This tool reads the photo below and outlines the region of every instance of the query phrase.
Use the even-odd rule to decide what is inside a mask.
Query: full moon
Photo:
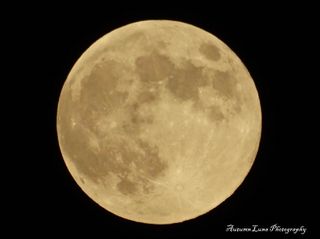
[[[129,220],[151,224],[171,224],[193,219],[212,210],[234,193],[249,172],[257,153],[261,134],[261,123],[262,119],[259,98],[254,82],[245,66],[232,50],[215,36],[195,26],[177,21],[161,20],[150,20],[137,22],[121,27],[101,37],[84,52],[72,68],[65,82],[60,95],[57,114],[57,131],[60,149],[66,165],[75,181],[88,196],[103,208],[116,215]]]

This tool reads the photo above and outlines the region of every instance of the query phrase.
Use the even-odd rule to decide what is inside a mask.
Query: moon
[[[172,224],[192,219],[209,212],[233,194],[247,175],[255,159],[260,142],[262,118],[259,97],[254,82],[245,66],[232,50],[215,36],[193,25],[171,20],[148,20],[125,25],[101,37],[84,52],[72,68],[62,88],[58,104],[57,119],[57,131],[59,144],[64,161],[73,178],[83,191],[94,201],[109,212],[126,219],[138,222],[152,224]]]

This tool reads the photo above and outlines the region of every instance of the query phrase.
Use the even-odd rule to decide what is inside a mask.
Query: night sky
[[[234,233],[226,232],[227,224],[233,224],[239,227],[249,227],[254,224],[268,227],[276,223],[284,227],[308,227],[307,236],[313,235],[312,224],[312,216],[315,212],[315,206],[312,201],[316,192],[314,184],[316,180],[311,172],[311,164],[319,158],[311,152],[315,148],[316,130],[313,126],[317,109],[314,105],[316,95],[312,93],[316,87],[317,76],[312,73],[315,57],[313,52],[316,31],[314,14],[311,6],[271,6],[263,5],[246,7],[229,4],[230,10],[212,5],[200,7],[189,5],[185,7],[172,7],[159,2],[151,3],[147,6],[133,7],[117,6],[94,6],[86,5],[70,8],[64,6],[36,5],[19,6],[18,10],[12,6],[8,8],[9,15],[3,18],[5,34],[4,40],[13,46],[13,52],[4,44],[4,50],[8,55],[10,77],[8,90],[3,90],[10,116],[9,121],[15,125],[14,135],[10,132],[10,144],[14,143],[7,157],[10,165],[4,172],[10,179],[7,185],[9,191],[4,210],[9,223],[6,227],[13,234],[41,236],[88,235],[92,238],[182,238],[224,238],[244,236],[284,236],[280,233]],[[99,206],[83,193],[72,178],[65,165],[59,149],[56,130],[56,114],[59,94],[67,75],[78,58],[90,45],[100,37],[114,29],[132,22],[149,19],[165,19],[181,21],[192,24],[214,34],[230,47],[245,64],[255,82],[260,97],[262,112],[262,136],[256,160],[250,172],[243,183],[233,195],[211,212],[196,219],[178,224],[163,226],[155,226],[128,221],[113,215]]]

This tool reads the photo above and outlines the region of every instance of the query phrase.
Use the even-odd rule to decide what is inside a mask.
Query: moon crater
[[[209,43],[203,43],[202,45],[201,43],[200,49],[199,49],[202,54],[208,59],[212,61],[218,61],[220,58],[220,52],[218,47],[213,44]]]

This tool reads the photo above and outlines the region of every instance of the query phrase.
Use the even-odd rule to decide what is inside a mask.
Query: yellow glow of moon
[[[121,217],[134,221],[153,224],[167,224],[180,222],[197,217],[213,209],[231,195],[243,181],[250,169],[256,156],[261,134],[261,112],[258,94],[250,74],[237,56],[221,41],[209,33],[194,26],[180,22],[163,20],[153,20],[133,23],[117,29],[105,35],[96,42],[81,56],[72,69],[63,87],[59,100],[57,116],[57,128],[59,143],[64,160],[75,181],[90,198],[107,210]]]

